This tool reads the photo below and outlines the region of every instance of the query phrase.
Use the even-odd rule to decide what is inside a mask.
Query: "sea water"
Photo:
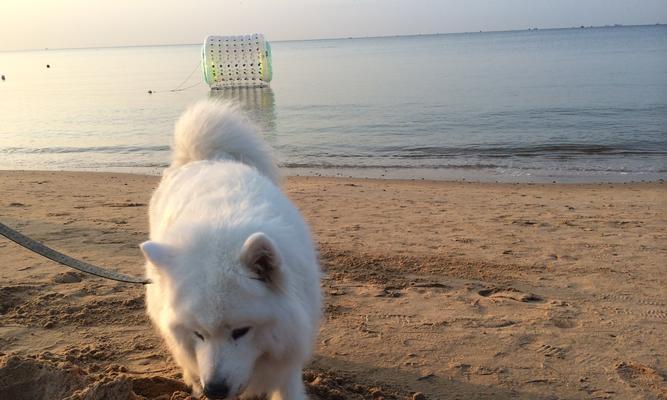
[[[200,67],[200,44],[165,46],[41,50],[0,52],[0,114],[0,169],[93,170],[158,174],[169,162],[169,145],[175,119],[190,104],[202,98],[218,98],[239,102],[273,148],[286,174],[507,181],[612,181],[657,180],[667,178],[667,25],[649,26],[543,30],[277,42],[272,42],[274,75],[270,88],[211,91],[203,82]]]

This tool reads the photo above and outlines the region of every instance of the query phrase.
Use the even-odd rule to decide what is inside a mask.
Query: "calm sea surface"
[[[667,179],[667,26],[650,26],[455,34],[405,37],[281,42],[272,42],[274,78],[270,88],[210,92],[199,71],[200,45],[0,52],[0,71],[7,79],[0,82],[0,169],[98,170],[157,173],[168,163],[170,139],[174,121],[187,105],[206,97],[226,98],[241,102],[275,150],[287,173],[355,176],[517,181],[616,181]],[[197,85],[181,92],[169,92],[194,72],[182,87]]]

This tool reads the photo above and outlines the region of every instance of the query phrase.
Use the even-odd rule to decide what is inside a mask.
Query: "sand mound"
[[[307,371],[303,374],[307,390],[312,400],[337,400],[356,399],[361,400],[372,399],[376,400],[379,399],[394,400],[411,398],[392,389],[358,383],[350,377],[334,373],[330,371]]]
[[[3,398],[19,400],[60,399],[64,398],[72,392],[86,385],[87,378],[70,369],[60,368],[57,364],[46,363],[31,359],[25,359],[17,357],[5,357],[0,365],[0,392]]]
[[[68,362],[57,362],[45,359],[27,358],[15,356],[5,356],[0,361],[0,398],[17,400],[50,400],[54,399],[75,400],[180,400],[191,399],[188,388],[180,381],[160,376],[136,377],[119,372],[117,368],[107,368],[103,374],[92,374],[77,366]],[[305,384],[312,400],[379,399],[395,400],[408,398],[390,389],[356,383],[352,378],[344,376],[337,376],[330,372],[307,371],[304,375]]]
[[[77,400],[112,400],[128,399],[172,400],[188,398],[188,388],[180,381],[162,377],[130,377],[110,369],[104,374],[89,374],[79,367],[70,363],[12,356],[8,356],[0,360],[0,397],[15,400],[50,400],[54,399]]]

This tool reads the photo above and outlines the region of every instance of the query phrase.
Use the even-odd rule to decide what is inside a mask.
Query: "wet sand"
[[[284,188],[311,224],[327,275],[323,283],[327,306],[315,357],[303,376],[313,399],[581,399],[667,399],[667,220],[667,186],[661,183],[633,184],[509,184],[309,178],[288,178]],[[143,288],[81,274],[53,263],[2,239],[0,254],[0,397],[17,399],[188,398],[179,373],[144,314]],[[147,202],[159,178],[125,174],[0,171],[0,221],[69,255],[125,273],[142,275],[144,266],[137,245],[147,238]]]

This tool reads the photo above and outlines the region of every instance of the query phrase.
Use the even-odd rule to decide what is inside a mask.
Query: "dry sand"
[[[328,277],[322,284],[326,297],[326,312],[315,357],[304,376],[313,399],[607,399],[667,399],[667,222],[667,186],[663,184],[526,185],[305,178],[289,178],[284,186],[313,227]],[[176,367],[144,315],[143,288],[80,274],[32,254],[7,240],[0,240],[0,399],[110,399],[139,398],[182,399],[187,397]],[[0,172],[0,221],[73,256],[126,273],[142,275],[142,260],[137,245],[147,238],[147,204],[157,177],[100,173]]]

